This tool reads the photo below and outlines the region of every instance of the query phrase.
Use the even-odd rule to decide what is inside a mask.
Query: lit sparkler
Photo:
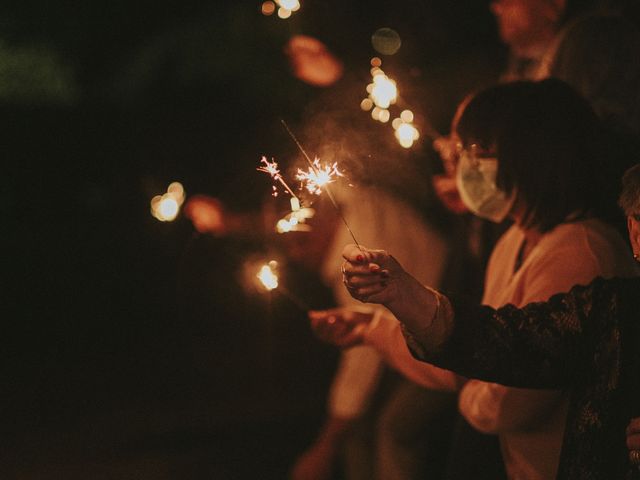
[[[268,291],[272,291],[278,287],[278,276],[276,272],[277,263],[274,259],[266,264],[262,265],[259,271],[256,275],[256,277],[260,282],[261,286]]]
[[[174,182],[169,185],[166,193],[153,197],[150,203],[152,215],[159,220],[165,222],[172,221],[176,218],[185,199],[185,194],[183,186],[178,182]]]
[[[306,311],[310,310],[309,306],[295,295],[288,290],[279,282],[278,267],[278,261],[272,260],[264,264],[260,265],[259,269],[255,277],[259,282],[260,289],[270,292],[277,290],[286,297],[299,308]]]
[[[281,118],[281,123],[301,152],[312,170],[309,171],[314,171],[317,179],[321,178],[320,172],[312,161],[301,144],[291,130],[285,121]],[[325,182],[323,186],[326,193],[343,222],[355,244],[360,248],[360,246],[339,207],[329,188],[328,182]]]
[[[288,185],[282,176],[278,168],[278,164],[274,161],[270,162],[264,156],[260,159],[264,166],[258,167],[257,170],[263,172],[268,173],[272,178],[280,183],[291,196],[297,200],[297,197],[293,191]],[[274,185],[273,190],[273,196],[276,197],[278,193],[276,188]],[[298,203],[299,206],[299,200]]]
[[[324,166],[320,164],[320,160],[316,157],[308,171],[306,172],[299,168],[296,175],[296,179],[302,182],[305,188],[312,194],[320,195],[323,187],[336,181],[336,177],[340,177],[344,175],[337,169],[337,162],[335,162],[331,165],[325,164]]]

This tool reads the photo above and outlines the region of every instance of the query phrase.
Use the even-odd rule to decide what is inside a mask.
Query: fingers
[[[373,315],[369,312],[360,312],[342,308],[324,311],[313,311],[309,312],[309,316],[312,329],[318,338],[324,341],[340,347],[349,347],[361,343],[364,330],[367,323],[371,321]]]
[[[360,246],[353,244],[349,244],[344,247],[342,255],[343,255],[343,258],[349,262],[356,264],[360,264],[365,261],[368,250],[366,247]]]

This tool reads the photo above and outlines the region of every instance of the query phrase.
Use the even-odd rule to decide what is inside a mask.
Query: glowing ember
[[[335,162],[331,165],[320,165],[320,160],[316,157],[313,163],[313,168],[311,168],[306,172],[298,168],[296,179],[302,182],[304,187],[312,194],[320,195],[322,188],[328,184],[336,181],[336,177],[343,176],[337,167],[337,162]]]
[[[151,201],[151,212],[154,217],[161,221],[173,221],[178,215],[181,207],[185,199],[185,194],[183,186],[178,182],[174,182],[169,185],[166,193],[162,195],[156,195]]]
[[[271,260],[269,263],[261,266],[260,271],[256,275],[256,276],[266,290],[269,291],[273,290],[278,287],[278,277],[274,270],[277,266],[277,262]]]

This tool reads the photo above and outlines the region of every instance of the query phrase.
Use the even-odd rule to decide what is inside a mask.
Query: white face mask
[[[479,158],[471,151],[465,149],[461,152],[456,172],[456,184],[463,202],[471,212],[480,217],[498,223],[503,221],[512,208],[515,200],[515,191],[509,196],[496,186],[496,180],[498,164],[497,158]]]

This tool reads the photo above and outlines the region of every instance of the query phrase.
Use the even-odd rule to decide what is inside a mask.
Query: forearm
[[[453,316],[448,300],[441,294],[430,288],[424,286],[409,274],[405,273],[402,278],[401,287],[397,289],[398,294],[385,305],[403,325],[405,333],[414,338],[423,350],[434,352],[446,341],[453,327]],[[409,345],[413,348],[417,345]]]
[[[363,340],[365,344],[374,347],[379,353],[386,363],[399,372],[408,379],[421,387],[439,390],[452,391],[458,390],[462,379],[450,371],[442,369],[421,361],[414,357],[408,347],[400,327],[400,322],[386,311],[378,311],[375,317],[363,334]]]

